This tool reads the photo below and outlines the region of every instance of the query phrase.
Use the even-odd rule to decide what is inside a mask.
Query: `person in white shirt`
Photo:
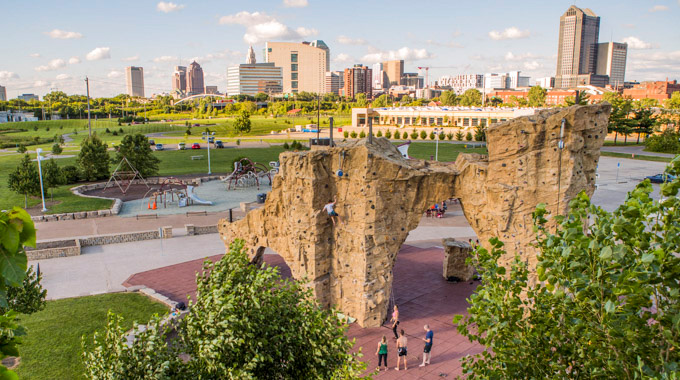
[[[324,209],[328,214],[332,221],[334,226],[336,225],[336,218],[338,223],[340,221],[339,216],[335,211],[334,208],[336,201],[337,196],[336,198],[335,196],[334,199],[324,206]]]

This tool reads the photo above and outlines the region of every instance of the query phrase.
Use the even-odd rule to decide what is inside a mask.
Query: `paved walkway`
[[[652,152],[644,151],[645,146],[627,146],[624,145],[620,146],[603,146],[600,151],[609,152],[620,153],[640,155],[653,156],[664,157],[668,157],[672,158],[676,156],[675,154]]]

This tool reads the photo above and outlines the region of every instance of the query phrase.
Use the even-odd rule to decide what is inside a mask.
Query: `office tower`
[[[574,87],[581,84],[605,85],[609,78],[595,77],[596,70],[597,54],[599,35],[600,18],[590,9],[583,10],[575,6],[571,6],[560,18],[559,40],[555,86],[559,88]]]
[[[444,76],[439,79],[439,85],[451,87],[455,94],[459,95],[463,94],[466,90],[476,88],[482,88],[484,81],[484,76],[480,74],[460,74],[452,77],[450,76]]]
[[[339,95],[343,95],[344,85],[344,71],[333,71],[331,72],[326,72],[325,76],[326,80],[325,93],[333,93]]]
[[[212,86],[206,85],[205,88],[205,94],[219,94],[218,90],[218,86]]]
[[[7,99],[6,91],[6,87],[2,86],[0,86],[0,101],[6,101]]]
[[[364,93],[370,98],[372,94],[372,88],[371,84],[372,80],[372,70],[369,68],[360,64],[356,64],[351,68],[344,69],[344,97],[353,98],[359,93]]]
[[[188,96],[194,95],[203,94],[205,90],[204,85],[204,78],[203,71],[200,65],[194,61],[189,65],[186,75],[186,91]]]
[[[383,83],[383,64],[381,63],[375,63],[372,67],[372,88],[375,89],[382,89],[384,88]]]
[[[25,102],[29,102],[33,100],[38,101],[39,101],[39,96],[34,94],[23,94],[19,96],[17,96],[17,99],[27,101]]]
[[[249,48],[246,58],[246,64],[255,64],[256,62],[255,52],[254,51],[252,45]]]
[[[274,63],[255,63],[251,64],[247,63],[227,68],[227,95],[249,95],[254,96],[260,93],[265,93],[270,95],[283,93],[283,69],[280,67],[276,67]]]
[[[330,71],[330,50],[323,40],[315,40],[310,43],[310,46],[316,47],[325,51],[326,51],[326,72]]]
[[[143,67],[128,66],[126,70],[127,94],[133,97],[144,97],[144,88]]]
[[[401,78],[401,85],[402,85],[415,88],[415,89],[419,89],[424,88],[424,78],[417,73],[404,73],[402,77]]]
[[[307,42],[300,43],[280,42],[265,42],[265,61],[283,69],[283,93],[295,93],[304,91],[315,93],[323,93],[325,90],[325,74],[328,70],[328,50],[321,47],[312,46]],[[322,41],[316,41],[319,46]]]
[[[545,89],[552,89],[554,86],[555,82],[555,78],[553,77],[542,77],[544,78],[539,78],[535,81],[536,85],[541,87]]]
[[[625,75],[627,52],[627,43],[608,42],[598,44],[598,49],[596,74],[609,76],[609,84],[616,87],[622,87],[625,79]]]
[[[173,77],[173,85],[172,83],[173,92],[178,93],[182,95],[186,93],[186,78],[187,68],[184,66],[175,66]]]
[[[392,61],[387,61],[382,64],[385,75],[385,80],[383,84],[385,88],[390,88],[391,86],[404,84],[402,78],[404,75],[404,60],[394,60]]]

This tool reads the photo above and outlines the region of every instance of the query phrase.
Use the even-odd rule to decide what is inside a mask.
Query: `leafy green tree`
[[[33,271],[33,267],[29,267],[22,282],[21,286],[11,286],[7,288],[7,307],[0,306],[0,313],[5,314],[11,310],[23,314],[31,314],[44,309],[46,303],[45,299],[48,292],[41,286],[42,275]]]
[[[579,100],[578,105],[587,105],[589,100],[589,94],[582,91],[579,95]],[[575,97],[566,97],[564,100],[564,105],[568,107],[571,106],[575,105]]]
[[[58,143],[54,143],[51,149],[52,154],[56,155],[60,155],[63,151],[63,150],[59,144]]]
[[[389,139],[392,137],[392,132],[388,129],[385,133],[385,136],[388,140]]]
[[[364,138],[366,137],[366,133],[362,130],[359,134],[359,138]]]
[[[444,106],[452,106],[456,105],[457,98],[454,92],[452,91],[443,91],[440,97],[440,100]]]
[[[121,144],[117,146],[117,151],[114,160],[114,164],[118,165],[121,161],[125,157],[136,170],[145,178],[158,174],[158,166],[160,161],[153,153],[147,137],[139,133],[132,135],[128,134],[122,139]],[[124,165],[121,170],[130,170]]]
[[[460,129],[457,133],[456,131],[455,137],[457,141],[462,141],[464,137],[464,135]]]
[[[657,120],[653,117],[653,111],[648,108],[640,108],[634,111],[634,116],[632,120],[634,125],[633,128],[633,133],[637,133],[637,142],[639,145],[641,133],[642,134],[648,135],[654,132],[654,127],[657,123]]]
[[[465,137],[466,141],[472,141],[473,139],[473,134],[471,132],[467,132],[466,136]]]
[[[486,141],[486,129],[485,127],[480,125],[475,128],[475,132],[474,137],[475,141]]]
[[[51,158],[44,163],[42,168],[43,172],[43,179],[44,187],[50,191],[50,199],[53,200],[53,189],[61,185],[66,184],[66,178],[63,172],[55,160]]]
[[[8,184],[8,188],[12,191],[25,196],[25,203],[24,207],[27,208],[27,200],[29,195],[40,195],[40,182],[38,170],[36,164],[32,162],[28,154],[25,153],[19,164],[14,171],[9,174]]]
[[[402,137],[399,131],[397,130],[396,129],[393,135],[394,140],[395,139],[399,139],[402,138]],[[406,134],[406,132],[403,133]]]
[[[367,101],[366,94],[364,93],[358,93],[357,95],[356,93],[355,100],[358,108],[363,108],[367,106]]]
[[[79,171],[85,180],[90,181],[94,181],[108,178],[110,174],[109,169],[109,157],[106,145],[98,138],[96,134],[94,134],[85,138],[81,144],[81,150],[76,160],[79,167]]]
[[[381,107],[387,107],[388,103],[388,98],[386,94],[382,94],[384,95],[381,95],[372,102],[372,107],[378,108]]]
[[[528,105],[532,107],[541,107],[545,105],[547,93],[546,89],[545,89],[540,86],[534,86],[529,89],[528,95]]]
[[[680,109],[680,91],[677,91],[673,92],[670,98],[665,101],[665,107],[671,109]]]
[[[608,97],[604,99],[612,104],[612,109],[608,125],[608,133],[615,133],[614,143],[616,144],[617,140],[619,134],[630,134],[633,127],[633,122],[628,118],[632,110],[632,101],[629,99],[625,99],[618,95],[607,95],[608,93],[604,94]]]
[[[482,95],[480,91],[476,89],[468,89],[462,94],[458,100],[458,103],[463,106],[481,106],[482,102]]]
[[[234,125],[235,130],[241,134],[251,132],[251,127],[250,114],[247,110],[242,110],[235,120]]]
[[[19,153],[23,153],[22,154],[27,152],[27,149],[25,145],[24,144],[20,144],[17,149],[18,154]]]
[[[537,282],[531,282],[528,264],[517,256],[508,268],[499,265],[503,244],[495,238],[490,240],[491,251],[478,247],[472,261],[482,277],[481,284],[469,299],[468,317],[457,316],[454,320],[460,333],[484,345],[487,349],[481,354],[465,357],[463,364],[464,372],[476,378],[585,378],[624,379],[647,378],[670,379],[676,378],[680,360],[680,334],[677,329],[680,312],[678,275],[680,271],[680,258],[677,254],[680,237],[680,178],[661,185],[662,201],[656,201],[650,195],[654,190],[648,179],[642,182],[628,194],[624,203],[611,213],[595,206],[583,192],[571,201],[569,215],[552,217],[556,224],[548,222],[545,205],[539,205],[534,214],[539,253],[536,268]],[[667,170],[668,174],[680,175],[680,157],[676,157]]]
[[[350,354],[353,344],[345,335],[345,328],[334,310],[323,310],[313,297],[312,291],[301,282],[282,279],[276,267],[259,268],[250,263],[244,251],[242,240],[230,244],[230,251],[217,263],[206,262],[203,273],[197,277],[196,301],[191,302],[188,314],[175,326],[178,337],[168,344],[169,325],[162,325],[159,318],[153,319],[133,344],[127,346],[123,338],[126,334],[117,316],[110,316],[105,334],[96,334],[92,345],[83,343],[86,374],[89,378],[99,378],[258,379],[272,378],[289,379],[343,379],[358,378],[366,366],[358,360],[361,354]],[[189,359],[183,363],[179,358],[179,353],[185,353]]]

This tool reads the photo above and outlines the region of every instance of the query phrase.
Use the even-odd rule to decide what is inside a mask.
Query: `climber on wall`
[[[337,200],[337,196],[335,196],[334,199],[324,206],[324,209],[328,214],[332,221],[334,226],[336,225],[336,218],[339,223],[340,219],[339,215],[335,212],[334,207]]]

